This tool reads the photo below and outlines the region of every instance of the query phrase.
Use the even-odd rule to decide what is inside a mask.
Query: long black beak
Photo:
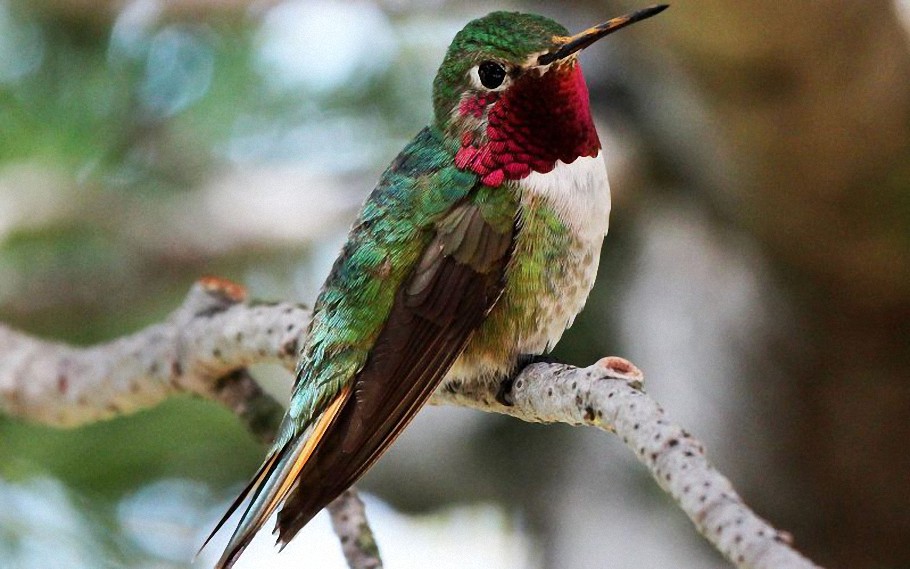
[[[546,65],[567,57],[587,47],[598,40],[622,28],[655,15],[666,9],[670,5],[663,4],[649,7],[624,16],[614,18],[569,37],[561,39],[558,46],[553,50],[538,57],[538,65]]]

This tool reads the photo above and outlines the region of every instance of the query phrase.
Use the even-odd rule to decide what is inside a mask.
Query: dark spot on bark
[[[640,455],[644,455],[645,453],[645,449],[646,448],[642,447],[639,449],[639,453]]]
[[[650,457],[652,462],[655,462],[657,459],[658,455],[659,454],[655,452],[650,455]]]
[[[640,424],[639,423],[635,423],[633,426],[633,430],[639,430],[640,426]]]
[[[286,329],[287,332],[291,332],[293,330],[294,326],[294,324],[289,324]]]
[[[719,524],[716,528],[715,533],[720,534],[723,532],[724,526],[721,524]]]
[[[671,448],[673,448],[679,445],[679,440],[675,438],[668,440],[667,445]]]
[[[699,502],[704,503],[705,503],[707,499],[707,495],[701,495],[699,498]]]
[[[274,328],[270,327],[268,329],[267,327],[266,334],[268,335],[272,335],[274,332]]]
[[[225,311],[231,305],[225,304],[218,304],[214,305],[208,306],[204,309],[195,312],[195,316],[202,318],[209,318],[217,314]]]
[[[577,382],[575,382],[573,381],[571,388],[572,389],[574,390],[577,389]]]
[[[158,361],[154,362],[150,365],[148,370],[148,374],[153,376],[158,374],[160,369],[159,365]]]
[[[711,486],[711,482],[709,481],[705,481],[703,484],[703,485],[705,488],[709,488]]]
[[[238,331],[235,336],[236,343],[237,342],[241,342],[243,338],[243,332]]]
[[[595,417],[595,412],[592,406],[591,407],[590,405],[585,407],[584,416],[584,420],[589,421],[593,421]]]
[[[629,407],[630,410],[634,411],[636,407],[636,405],[635,403],[631,403]]]
[[[672,479],[672,474],[668,472],[665,477],[665,478],[669,483]]]
[[[298,342],[297,338],[294,338],[283,344],[282,349],[283,353],[288,355],[292,355],[296,353],[298,349]]]
[[[616,392],[612,391],[610,392],[609,392],[607,397],[609,398],[613,398]]]
[[[741,534],[737,534],[734,538],[734,542],[738,544],[742,542],[743,538]]]
[[[740,564],[744,563],[744,557],[741,553],[737,558],[737,562]]]
[[[763,537],[765,536],[765,532],[764,529],[760,529],[757,533],[757,534],[759,537]]]
[[[350,536],[348,535],[343,535],[341,538],[341,542],[342,544],[346,544],[349,543],[350,540]]]
[[[179,361],[176,360],[171,363],[171,372],[173,376],[182,376],[183,372],[182,366]]]
[[[57,379],[57,388],[60,393],[64,395],[67,391],[69,386],[69,381],[66,375],[60,374]]]
[[[213,351],[213,357],[217,359],[220,359],[222,355],[222,353],[220,349],[219,348],[215,348]]]
[[[550,397],[552,397],[553,393],[553,389],[552,388],[548,388],[547,392],[547,396]]]
[[[661,438],[661,434],[660,433],[656,433],[658,434],[655,434],[654,439],[655,442],[659,442]]]
[[[576,395],[575,400],[576,407],[580,407],[579,408],[583,405],[583,400],[581,396],[580,395]]]
[[[688,494],[691,489],[691,487],[690,485],[686,485],[685,487],[684,485],[683,492],[684,494]]]
[[[694,456],[694,453],[691,451],[685,451],[683,455],[690,458]]]

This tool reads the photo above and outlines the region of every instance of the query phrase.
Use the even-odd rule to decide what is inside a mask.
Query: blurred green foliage
[[[108,21],[104,15],[75,13],[49,5],[0,1],[0,206],[10,204],[9,217],[0,212],[0,321],[40,336],[86,345],[107,340],[159,320],[178,305],[194,279],[208,272],[254,283],[254,294],[292,299],[312,294],[312,278],[302,291],[293,283],[294,275],[308,266],[307,242],[290,250],[267,245],[219,251],[144,247],[139,236],[154,231],[164,215],[180,210],[179,196],[195,194],[226,171],[262,164],[298,164],[347,179],[354,194],[364,194],[381,167],[427,119],[434,54],[419,46],[391,45],[402,52],[394,65],[386,59],[362,80],[324,90],[274,81],[275,66],[294,64],[268,55],[270,27],[300,23],[301,14],[269,15],[236,12],[214,13],[203,19],[164,13],[162,4],[133,2]],[[76,494],[82,512],[94,521],[105,545],[92,562],[111,567],[134,563],[143,557],[121,538],[114,510],[119,500],[158,478],[196,479],[216,489],[240,483],[255,469],[264,450],[229,412],[211,403],[185,397],[137,414],[64,432],[0,417],[0,478],[13,482],[51,475]],[[0,554],[24,550],[27,534],[0,528]],[[374,25],[390,27],[391,23],[373,13]],[[263,274],[271,275],[264,290],[255,289]],[[123,204],[134,204],[132,219]]]
[[[442,14],[389,17],[376,10],[354,18],[342,4],[333,7],[336,30],[352,26],[348,39],[361,47],[347,55],[358,63],[346,71],[317,65],[294,70],[293,49],[272,44],[290,33],[281,26],[306,24],[306,3],[290,2],[281,13],[229,12],[201,17],[169,14],[156,2],[131,2],[109,20],[103,15],[74,13],[48,5],[0,1],[0,202],[11,204],[9,219],[0,210],[0,321],[36,335],[84,345],[108,340],[159,320],[178,305],[193,281],[203,274],[216,274],[250,284],[254,296],[308,301],[322,277],[316,275],[335,251],[307,241],[290,247],[264,243],[213,250],[191,244],[146,247],[142,236],[164,233],[183,207],[181,199],[201,194],[227,173],[262,166],[299,166],[316,172],[360,199],[398,149],[430,119],[430,83],[447,42],[465,17]],[[228,412],[212,403],[180,397],[154,409],[64,432],[0,417],[0,479],[17,482],[50,475],[75,493],[78,509],[99,526],[90,530],[105,547],[90,564],[113,567],[134,564],[144,556],[120,536],[115,510],[119,500],[157,479],[195,479],[219,491],[244,481],[255,469],[264,451]],[[579,319],[556,355],[575,361],[590,361],[602,354],[604,323],[610,316],[601,299]],[[17,535],[0,527],[0,554],[18,549]],[[542,448],[551,448],[563,435],[540,436]],[[488,430],[499,434],[512,428],[495,421]],[[510,454],[524,472],[528,458]]]
[[[213,403],[187,398],[175,398],[153,409],[72,430],[59,430],[0,419],[0,435],[3,439],[6,458],[0,465],[0,476],[12,480],[40,474],[59,478],[74,490],[113,501],[154,479],[172,477],[204,480],[216,486],[224,486],[238,482],[258,466],[263,449],[238,422],[235,417]]]

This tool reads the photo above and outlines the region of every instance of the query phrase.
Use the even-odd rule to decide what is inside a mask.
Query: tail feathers
[[[212,538],[216,535],[245,499],[252,493],[257,496],[265,478],[267,478],[275,462],[279,457],[281,453],[275,452],[268,456],[253,478],[234,500],[226,512],[208,536],[197,552],[196,558],[210,542]]]
[[[291,441],[279,451],[270,455],[248,486],[234,502],[206,541],[206,545],[215,533],[220,529],[244,500],[251,495],[250,501],[222,556],[215,566],[216,569],[230,569],[260,528],[273,513],[284,496],[279,494],[281,483],[290,472],[304,446],[299,438]]]
[[[247,497],[251,495],[250,501],[222,556],[215,566],[215,569],[230,569],[259,530],[283,501],[293,486],[300,472],[340,410],[350,394],[350,388],[344,388],[318,419],[302,434],[292,438],[279,450],[270,454],[251,482],[234,502],[206,541],[206,545],[213,536]]]

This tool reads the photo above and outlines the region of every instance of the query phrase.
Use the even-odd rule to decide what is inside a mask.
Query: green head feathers
[[[539,15],[499,11],[471,21],[453,39],[435,79],[433,87],[433,99],[435,116],[438,123],[446,121],[452,110],[458,102],[460,96],[470,85],[469,72],[471,68],[485,60],[495,60],[517,66],[526,63],[531,54],[546,52],[554,46],[554,38],[569,36],[568,30],[557,22]]]

